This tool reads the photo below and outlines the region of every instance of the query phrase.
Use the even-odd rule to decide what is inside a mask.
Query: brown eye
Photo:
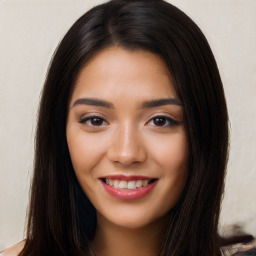
[[[156,117],[158,118],[154,118],[153,121],[154,125],[158,126],[162,126],[166,125],[167,121],[166,118],[160,117]]]
[[[179,122],[167,116],[157,116],[153,118],[147,123],[150,125],[157,127],[164,127],[168,128],[166,127],[171,127],[179,124]]]
[[[96,116],[90,116],[92,117],[87,117],[81,120],[80,122],[81,124],[85,124],[91,126],[99,127],[105,125],[107,123],[103,118]]]
[[[99,126],[103,124],[104,120],[102,118],[94,117],[95,118],[91,118],[90,123],[94,126]]]

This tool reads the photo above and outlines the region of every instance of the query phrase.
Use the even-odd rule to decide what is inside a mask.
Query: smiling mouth
[[[122,179],[110,178],[101,178],[102,181],[106,184],[112,187],[117,189],[128,190],[133,190],[148,186],[148,185],[153,183],[157,180],[156,178],[146,179],[139,179],[139,178],[131,180]]]
[[[101,177],[99,180],[103,186],[104,190],[110,195],[118,199],[125,200],[133,200],[141,198],[145,196],[151,192],[156,186],[159,180],[158,178],[154,178],[142,176],[134,176],[116,175],[113,175],[109,176]]]

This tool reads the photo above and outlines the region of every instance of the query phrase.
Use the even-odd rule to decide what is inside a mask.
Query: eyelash
[[[167,116],[161,115],[160,116],[156,116],[150,119],[146,124],[150,124],[152,121],[154,124],[152,125],[160,128],[162,127],[166,127],[175,126],[179,124],[179,122],[178,121],[173,119]],[[79,123],[83,124],[87,124],[92,127],[100,127],[104,125],[103,123],[108,124],[108,122],[103,118],[99,116],[88,116],[87,118],[81,119]],[[155,124],[154,121],[158,121],[156,120],[158,119],[164,122],[164,124],[159,126]],[[96,120],[101,122],[100,123],[99,125],[92,124],[93,119],[98,119]],[[167,123],[169,124],[166,124]]]
[[[108,125],[108,122],[103,118],[99,116],[88,116],[88,117],[81,119],[79,123],[84,124],[85,124],[90,121],[90,124],[89,125],[93,127],[99,127],[103,124],[98,125],[94,125],[91,123],[93,119],[97,119],[103,122],[106,122]]]
[[[163,127],[169,127],[178,125],[179,123],[178,121],[173,119],[174,118],[167,117],[169,116],[159,115],[161,116],[156,116],[150,119],[147,123],[148,125],[151,122],[153,122],[157,120],[158,119],[162,119],[164,121],[164,125],[157,126],[156,124],[153,125],[160,128]],[[168,122],[168,124],[165,123]]]

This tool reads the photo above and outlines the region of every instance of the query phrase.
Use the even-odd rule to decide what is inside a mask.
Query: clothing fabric
[[[221,249],[222,255],[223,256],[256,256],[256,239],[251,242],[247,244],[236,244],[229,246],[224,247]]]

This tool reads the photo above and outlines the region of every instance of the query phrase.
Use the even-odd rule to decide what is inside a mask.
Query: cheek
[[[174,137],[169,143],[169,149],[165,148],[163,149],[162,154],[161,160],[164,166],[166,178],[172,183],[172,186],[177,189],[176,190],[177,196],[179,196],[183,189],[186,182],[188,167],[188,155],[189,157],[187,139],[185,135],[186,134],[180,134],[182,135]]]
[[[67,127],[67,141],[70,155],[73,166],[75,173],[81,172],[85,173],[91,171],[94,167],[100,160],[103,155],[104,150],[105,150],[103,141],[95,135],[89,135],[75,127]]]
[[[167,212],[177,203],[184,188],[187,179],[188,165],[188,158],[189,154],[187,138],[185,132],[180,132],[182,133],[177,133],[162,139],[158,139],[158,142],[154,142],[155,147],[151,148],[151,154],[154,159],[155,163],[157,164],[157,168],[162,179],[160,179],[161,183],[161,195],[162,200],[161,204],[164,205],[163,211]]]
[[[153,147],[151,146],[151,154],[154,159],[157,163],[158,165],[162,166],[164,172],[179,172],[179,170],[186,170],[188,165],[188,154],[189,156],[187,137],[184,131],[180,131],[182,132],[178,133],[168,136],[160,138],[162,139],[157,138],[157,140],[153,141],[151,141],[150,145],[154,145]]]

